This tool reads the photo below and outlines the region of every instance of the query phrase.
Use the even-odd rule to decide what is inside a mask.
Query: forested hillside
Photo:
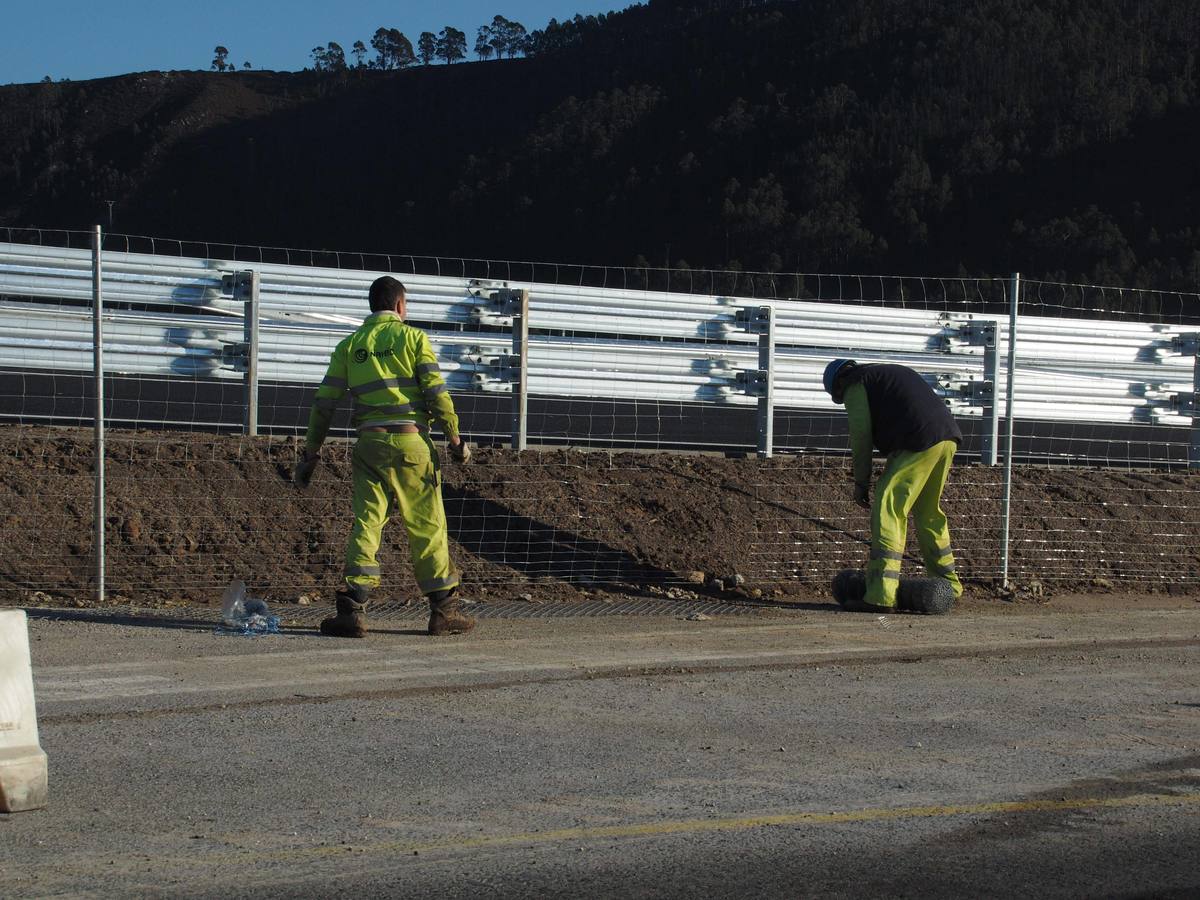
[[[934,274],[1024,272],[1034,276],[1200,291],[1200,72],[1200,17],[1186,0],[805,0],[758,3],[655,0],[620,12],[534,31],[525,57],[390,71],[147,73],[97,81],[0,87],[0,224],[72,226],[107,220],[110,199],[117,231],[318,248],[684,267]]]

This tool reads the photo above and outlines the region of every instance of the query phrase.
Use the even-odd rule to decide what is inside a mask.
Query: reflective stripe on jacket
[[[306,445],[311,451],[319,448],[325,439],[337,405],[348,391],[354,399],[353,424],[355,428],[410,423],[421,425],[440,424],[449,439],[458,434],[458,417],[427,335],[419,329],[406,325],[395,312],[387,311],[370,315],[356,331],[339,342],[332,355],[325,378],[316,391],[306,436]]]

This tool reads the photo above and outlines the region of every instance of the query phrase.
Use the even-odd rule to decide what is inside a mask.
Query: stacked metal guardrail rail
[[[759,406],[769,420],[775,409],[832,410],[820,373],[833,356],[903,363],[921,372],[958,417],[985,416],[983,456],[995,461],[997,413],[1006,403],[1009,317],[954,310],[886,308],[821,300],[774,300],[406,275],[409,319],[426,327],[452,392],[511,393],[522,365],[528,396]],[[332,346],[362,321],[369,282],[385,273],[104,251],[102,276],[105,369],[113,374],[171,379],[241,380],[252,367],[261,381],[310,386],[321,381]],[[1012,375],[1014,417],[1058,422],[1191,428],[1195,458],[1199,343],[1195,326],[1023,315],[1017,317],[1018,362]],[[93,368],[92,252],[28,244],[0,243],[0,371],[87,372]],[[529,338],[522,358],[513,354],[511,291],[530,291]],[[248,269],[256,276],[254,305],[239,290]],[[247,315],[256,319],[256,348],[247,344]]]

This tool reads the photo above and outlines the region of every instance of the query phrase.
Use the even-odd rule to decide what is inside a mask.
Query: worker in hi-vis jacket
[[[365,615],[369,592],[380,585],[380,571],[376,557],[385,523],[398,511],[405,524],[415,579],[430,603],[429,635],[469,632],[476,622],[461,612],[457,595],[461,577],[450,558],[437,449],[430,439],[431,424],[438,423],[444,431],[453,458],[465,464],[471,456],[468,445],[460,438],[457,414],[426,333],[404,323],[406,291],[400,281],[386,275],[374,281],[368,293],[371,313],[357,330],[339,342],[333,352],[325,378],[317,390],[309,420],[304,454],[293,475],[300,488],[309,485],[338,402],[349,392],[354,402],[353,423],[358,435],[352,457],[354,521],[346,549],[343,585],[336,595],[336,615],[321,621],[322,634],[344,637],[363,637],[367,630]]]
[[[860,364],[848,359],[835,359],[824,370],[823,385],[834,401],[846,406],[852,455],[855,503],[871,511],[871,537],[865,596],[858,609],[886,611],[895,610],[909,514],[913,516],[919,547],[928,575],[947,580],[956,599],[964,590],[955,570],[947,519],[941,508],[941,497],[962,432],[944,404],[918,373],[904,366],[891,364]],[[872,448],[886,455],[887,461],[871,498]]]

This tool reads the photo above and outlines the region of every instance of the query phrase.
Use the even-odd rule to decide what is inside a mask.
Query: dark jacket
[[[869,364],[856,367],[849,373],[846,390],[855,384],[861,384],[865,390],[869,409],[872,443],[885,456],[897,450],[921,451],[947,440],[962,443],[962,432],[944,403],[918,373],[904,366],[892,364]]]

